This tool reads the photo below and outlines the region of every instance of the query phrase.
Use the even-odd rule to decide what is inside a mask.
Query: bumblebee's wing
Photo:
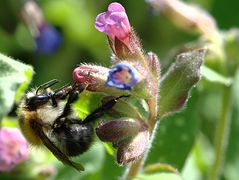
[[[54,144],[47,136],[44,132],[40,123],[36,123],[36,121],[33,126],[34,129],[37,134],[41,139],[44,144],[54,155],[54,156],[64,164],[74,167],[76,170],[80,171],[84,171],[84,167],[80,164],[72,161]]]

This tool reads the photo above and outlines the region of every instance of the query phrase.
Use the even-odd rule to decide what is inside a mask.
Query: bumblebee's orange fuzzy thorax
[[[36,134],[32,128],[32,124],[34,121],[38,121],[40,120],[38,116],[36,111],[26,111],[24,107],[20,107],[18,113],[19,111],[19,123],[21,130],[23,134],[30,144],[35,145],[33,146],[38,146],[42,145],[42,141],[41,140]]]

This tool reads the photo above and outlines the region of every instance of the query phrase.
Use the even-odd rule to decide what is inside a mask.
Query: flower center
[[[120,69],[117,73],[116,71],[113,76],[114,76],[114,79],[116,83],[121,84],[129,84],[132,80],[132,76],[128,70],[129,69],[125,69],[124,68]]]

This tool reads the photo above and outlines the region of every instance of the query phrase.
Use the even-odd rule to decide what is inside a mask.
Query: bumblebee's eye
[[[26,105],[28,109],[33,110],[37,109],[38,107],[48,102],[50,98],[49,94],[44,94],[42,95],[34,96],[27,99],[26,100]]]

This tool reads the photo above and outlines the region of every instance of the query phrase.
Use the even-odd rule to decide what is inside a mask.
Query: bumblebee
[[[27,93],[24,97],[19,106],[18,112],[19,116],[19,123],[23,134],[32,146],[40,146],[44,145],[52,152],[54,156],[64,164],[72,167],[79,171],[83,171],[84,167],[79,163],[74,162],[70,158],[81,154],[88,150],[93,141],[94,133],[94,124],[95,120],[102,116],[115,105],[118,100],[123,97],[128,97],[124,95],[117,97],[112,97],[107,99],[107,101],[103,102],[101,106],[96,109],[86,117],[83,121],[75,115],[75,113],[71,105],[78,99],[78,95],[87,87],[83,84],[79,85],[66,85],[54,91],[49,88],[60,81],[54,79]]]

